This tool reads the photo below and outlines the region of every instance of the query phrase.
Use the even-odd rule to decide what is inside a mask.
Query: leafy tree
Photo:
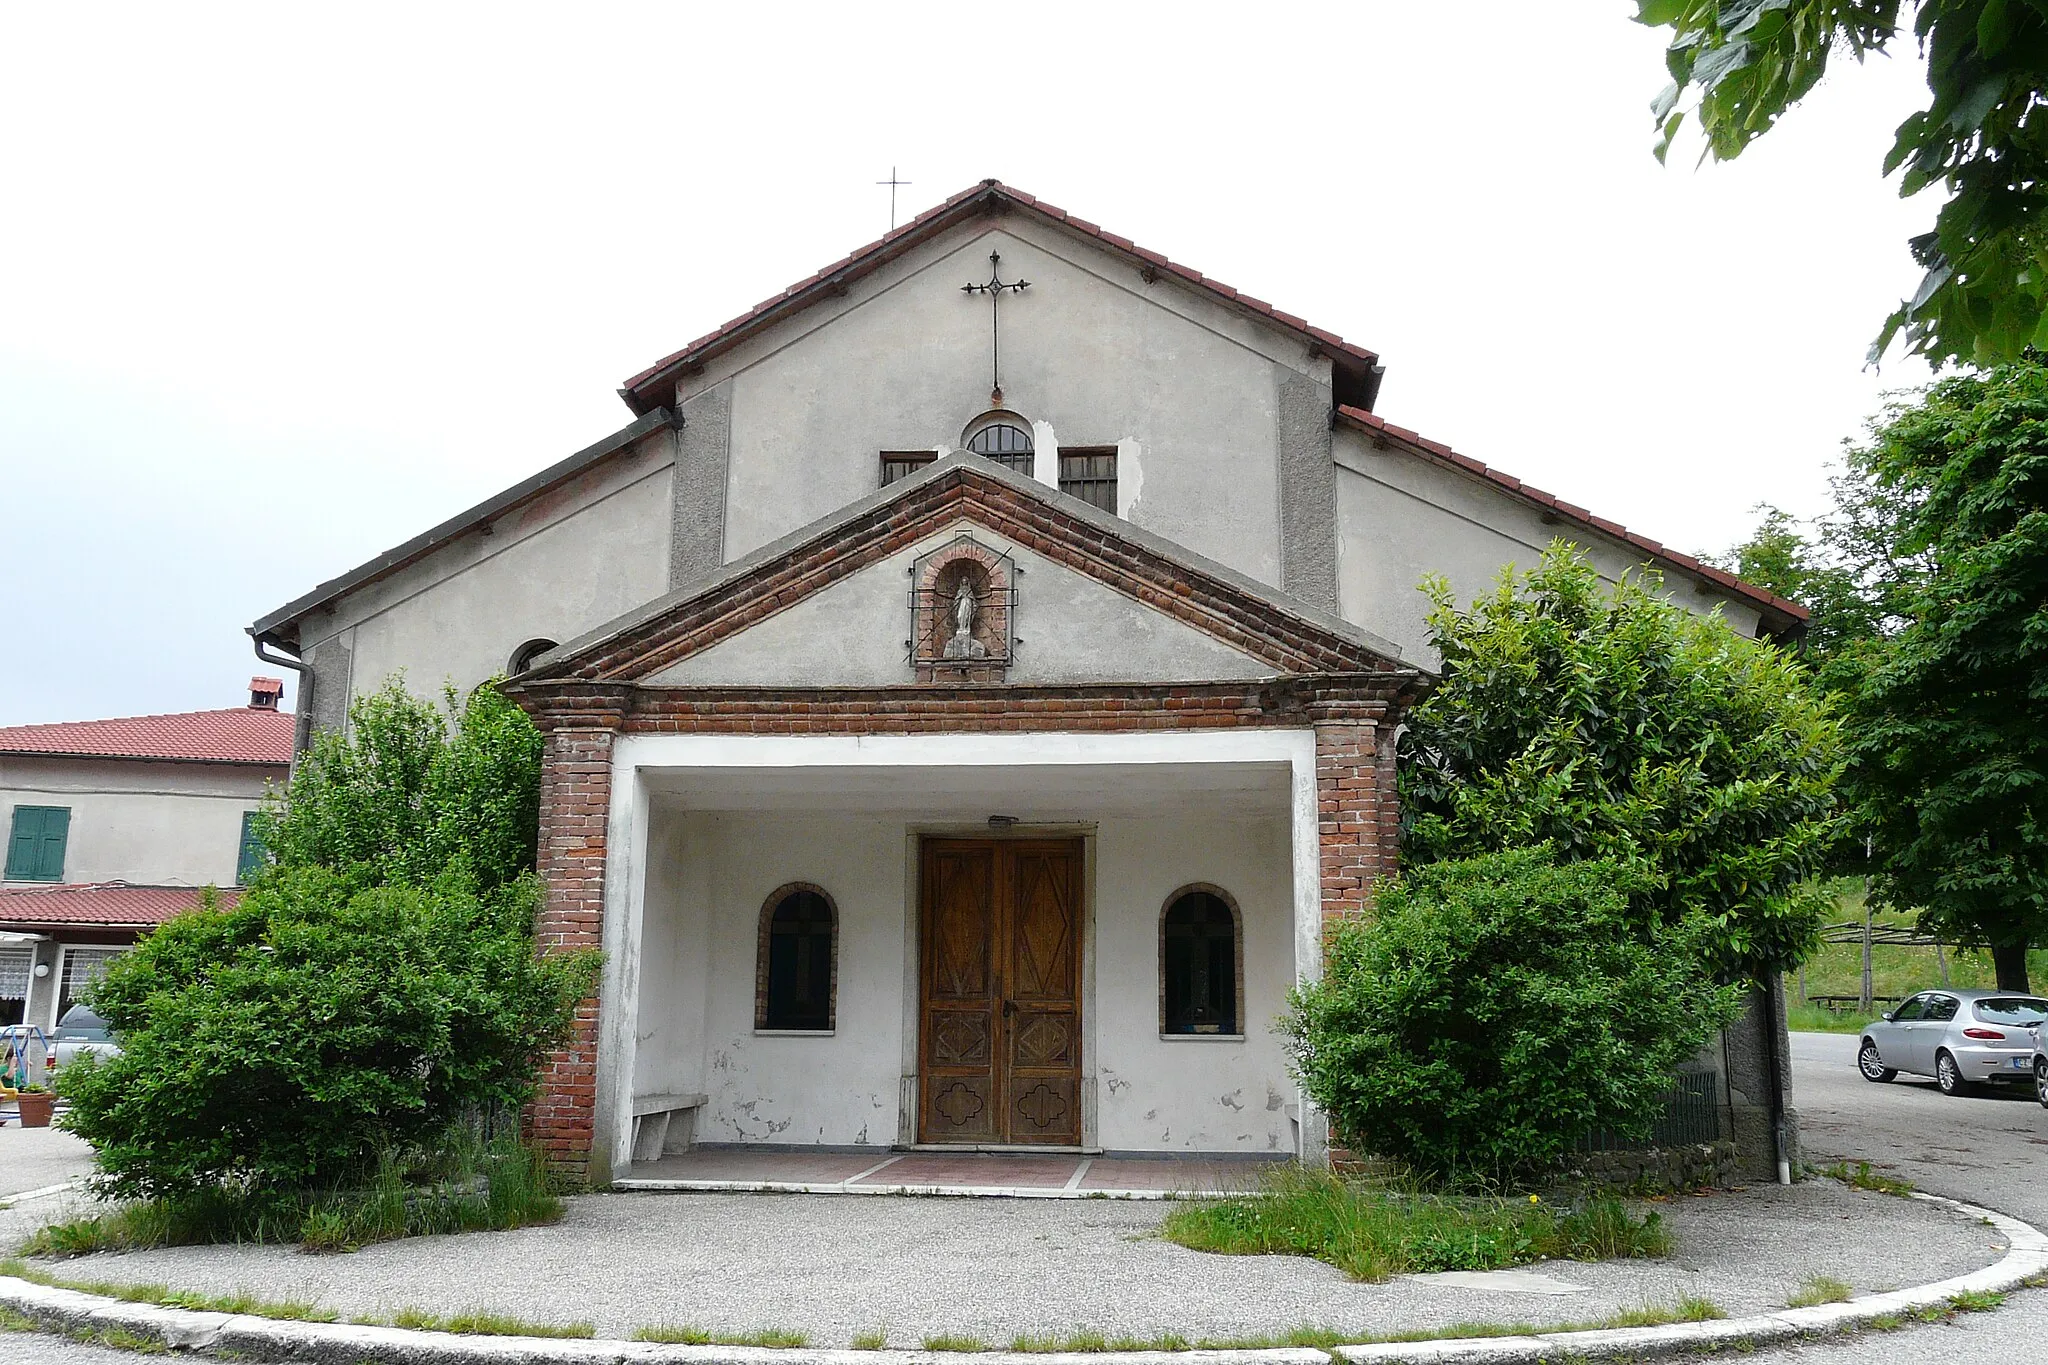
[[[1808,535],[1790,514],[1769,504],[1760,504],[1754,509],[1761,519],[1751,536],[1724,555],[1704,555],[1705,559],[1753,584],[1805,606],[1810,614],[1801,644],[1802,657],[1826,679],[1826,666],[1854,643],[1878,638],[1884,628],[1884,607],[1868,589],[1868,580],[1855,564],[1843,561],[1829,537]]]
[[[1706,964],[1719,933],[1698,915],[1644,925],[1630,898],[1654,891],[1644,863],[1591,859],[1559,865],[1542,845],[1421,866],[1377,889],[1373,916],[1345,924],[1334,934],[1324,977],[1295,990],[1284,1025],[1301,1082],[1351,1145],[1393,1157],[1434,1178],[1508,1180],[1551,1166],[1597,1128],[1646,1138],[1679,1065],[1735,1016],[1740,988],[1717,985]]]
[[[346,731],[319,731],[297,765],[284,800],[264,813],[259,832],[270,858],[280,867],[318,866],[342,869],[362,884],[407,883],[426,886],[457,862],[467,867],[481,892],[507,883],[535,866],[542,737],[522,711],[493,686],[480,687],[465,703],[451,687],[445,693],[445,711],[406,692],[402,676],[393,676],[380,690],[352,702]]]
[[[93,1005],[122,1038],[123,1050],[111,1058],[82,1057],[60,1072],[60,1090],[72,1103],[66,1126],[95,1146],[105,1195],[178,1199],[223,1189],[244,1196],[361,1182],[387,1153],[432,1147],[469,1114],[515,1105],[526,1097],[544,1051],[565,1035],[576,1003],[590,988],[594,965],[586,958],[535,955],[529,925],[541,891],[530,876],[481,897],[456,874],[430,889],[400,884],[365,887],[331,868],[297,867],[271,872],[229,910],[211,902],[164,925],[116,963],[92,990]]]
[[[1889,559],[1921,567],[1899,590],[1904,625],[1867,655],[1848,700],[1850,788],[1873,849],[1873,901],[1919,912],[1922,927],[1947,938],[1990,945],[2000,989],[2028,989],[2027,947],[2048,940],[2048,366],[2032,355],[2018,363],[1936,384],[1917,405],[1895,405],[1869,445],[1849,457],[1865,509],[1878,508]]]
[[[1717,616],[1698,616],[1663,600],[1648,577],[1605,588],[1583,553],[1558,541],[1526,575],[1504,570],[1496,591],[1461,611],[1443,578],[1427,579],[1432,637],[1443,658],[1442,683],[1413,713],[1401,740],[1399,776],[1407,857],[1414,864],[1547,843],[1561,860],[1607,859],[1640,871],[1642,889],[1632,898],[1647,932],[1703,916],[1712,969],[1731,981],[1791,966],[1812,950],[1826,903],[1810,886],[1840,821],[1832,787],[1841,766],[1838,726],[1799,663],[1768,643],[1742,637]]]
[[[1638,23],[1673,30],[1665,61],[1673,83],[1652,104],[1662,135],[1656,151],[1661,160],[1687,114],[1680,106],[1688,93],[1709,154],[1724,161],[1738,155],[1815,87],[1835,57],[1892,52],[1904,45],[1906,17],[1927,69],[1929,104],[1900,125],[1882,171],[1902,171],[1901,194],[1909,197],[1938,184],[1949,193],[1931,231],[1911,239],[1908,247],[1926,272],[1918,291],[1887,318],[1870,351],[1873,362],[1903,330],[1909,350],[1933,360],[1987,364],[2015,359],[2026,345],[2048,345],[2048,244],[2042,215],[2048,204],[2048,133],[2040,91],[2048,77],[2048,0],[1638,0]]]

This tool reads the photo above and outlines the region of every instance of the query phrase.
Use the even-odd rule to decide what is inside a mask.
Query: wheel
[[[1964,1079],[1956,1062],[1947,1051],[1937,1053],[1935,1073],[1937,1084],[1942,1094],[1952,1096],[1967,1094],[1972,1086]]]
[[[2044,1108],[2048,1108],[2048,1057],[2037,1057],[2035,1061],[2034,1074],[2037,1098]]]
[[[1874,1042],[1866,1038],[1863,1042],[1857,1058],[1858,1068],[1866,1080],[1875,1083],[1881,1083],[1893,1081],[1897,1074],[1896,1070],[1885,1066]]]

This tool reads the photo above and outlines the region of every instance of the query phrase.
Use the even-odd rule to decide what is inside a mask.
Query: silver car
[[[82,1054],[89,1052],[109,1056],[116,1055],[121,1051],[104,1020],[83,1004],[75,1004],[67,1010],[51,1037],[53,1048],[53,1065],[60,1068]]]
[[[2035,1036],[2033,1066],[2037,1097],[2043,1108],[2048,1108],[2048,1021],[2036,1026],[2034,1032]]]
[[[2034,1080],[2038,1028],[2048,1016],[2048,998],[1990,990],[1941,989],[1920,992],[1866,1027],[1858,1051],[1858,1068],[1869,1082],[1889,1082],[1899,1073],[1933,1077],[1944,1095],[1964,1094],[1980,1083],[2026,1083]]]

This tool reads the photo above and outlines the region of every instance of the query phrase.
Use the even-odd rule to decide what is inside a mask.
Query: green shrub
[[[1720,975],[1733,981],[1792,966],[1813,947],[1832,903],[1811,884],[1841,826],[1833,788],[1843,763],[1837,725],[1800,664],[1771,645],[1743,637],[1717,616],[1700,616],[1663,600],[1654,576],[1606,587],[1584,555],[1560,541],[1526,575],[1504,571],[1497,591],[1460,610],[1443,578],[1429,579],[1431,639],[1442,655],[1442,682],[1412,714],[1400,741],[1399,788],[1404,821],[1403,855],[1409,865],[1549,842],[1559,862],[1602,857],[1640,870],[1632,893],[1639,919],[1669,927],[1696,916],[1708,931],[1696,941]]]
[[[464,1116],[511,1107],[526,1099],[543,1053],[565,1037],[575,1003],[590,990],[595,964],[583,957],[536,956],[529,928],[541,889],[530,875],[481,896],[454,873],[430,888],[392,885],[353,890],[345,874],[318,868],[274,868],[230,910],[213,903],[170,921],[111,967],[90,998],[123,1042],[117,1056],[83,1058],[60,1071],[60,1089],[72,1105],[65,1124],[97,1149],[102,1192],[121,1197],[187,1196],[210,1187],[242,1192],[332,1186],[369,1177],[381,1154],[437,1145]]]
[[[1424,866],[1376,891],[1375,917],[1343,925],[1333,936],[1323,979],[1297,988],[1283,1023],[1301,1082],[1350,1146],[1396,1159],[1431,1179],[1507,1181],[1553,1165],[1595,1128],[1646,1137],[1678,1067],[1735,1014],[1738,991],[1715,984],[1700,941],[1709,931],[1694,920],[1644,926],[1630,907],[1647,880],[1639,867],[1600,860],[1558,864],[1540,847]]]

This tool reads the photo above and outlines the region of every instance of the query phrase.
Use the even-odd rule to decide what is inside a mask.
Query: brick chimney
[[[283,679],[257,676],[251,679],[249,684],[250,698],[248,705],[252,709],[279,710],[284,689]]]

